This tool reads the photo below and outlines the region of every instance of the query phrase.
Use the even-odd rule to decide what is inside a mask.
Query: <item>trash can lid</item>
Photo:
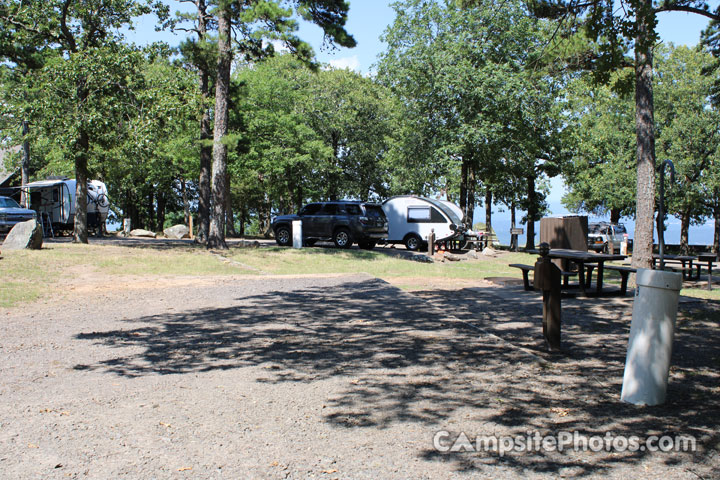
[[[660,270],[642,269],[637,269],[636,282],[638,286],[643,286],[647,287],[665,289],[669,290],[680,291],[682,287],[682,274],[679,273]]]

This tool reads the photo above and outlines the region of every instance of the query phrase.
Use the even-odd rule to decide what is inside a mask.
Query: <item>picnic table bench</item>
[[[529,280],[529,272],[534,270],[534,266],[522,264],[511,264],[508,266],[515,268],[521,269],[523,274],[524,287],[526,291],[531,291],[534,289]],[[561,274],[564,280],[568,278],[577,274],[576,272],[570,272],[562,271]]]
[[[628,279],[630,273],[636,273],[636,269],[629,266],[614,265],[610,264],[604,265],[604,269],[618,272],[621,276],[621,290],[620,294],[624,296],[627,292]],[[590,288],[591,275],[595,265],[589,264],[586,265],[587,271],[587,279],[586,288]]]

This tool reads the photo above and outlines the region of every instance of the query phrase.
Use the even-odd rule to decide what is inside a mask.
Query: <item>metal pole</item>
[[[665,174],[665,167],[667,164],[670,168],[671,184],[675,183],[675,171],[673,162],[670,160],[665,160],[660,165],[660,172],[659,199],[657,223],[660,264],[660,270],[664,270],[664,249],[665,245],[664,238],[664,220],[665,210],[664,206],[665,196],[664,182]]]

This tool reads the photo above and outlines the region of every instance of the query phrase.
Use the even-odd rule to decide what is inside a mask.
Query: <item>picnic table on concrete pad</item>
[[[592,264],[593,268],[597,267],[597,278],[595,295],[602,295],[604,267],[606,261],[626,260],[626,255],[614,254],[598,253],[579,250],[561,249],[551,249],[548,256],[553,259],[563,259],[568,260],[578,265],[579,285],[582,295],[587,296],[587,290],[591,284],[590,274],[586,279],[585,270],[585,264]],[[528,253],[538,253],[538,250],[532,250]]]

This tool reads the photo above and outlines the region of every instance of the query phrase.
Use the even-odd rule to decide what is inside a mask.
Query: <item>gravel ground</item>
[[[0,312],[4,325],[0,351],[0,474],[1,478],[267,478],[318,479],[493,478],[580,476],[591,478],[710,478],[720,473],[717,454],[718,395],[695,392],[687,381],[688,400],[657,410],[619,405],[615,378],[598,378],[602,371],[583,371],[594,363],[588,355],[548,361],[533,341],[519,341],[530,319],[537,316],[532,298],[515,289],[465,288],[439,296],[430,290],[413,296],[367,275],[293,278],[264,276],[181,282],[136,288],[128,286],[110,294],[84,290],[59,303],[44,302]],[[575,428],[591,434],[689,431],[701,438],[698,453],[539,452],[506,454],[469,452],[441,453],[433,449],[433,437],[438,430],[475,435],[523,435],[528,431],[550,434]],[[491,326],[504,318],[527,322],[505,330]],[[583,336],[572,336],[570,352],[577,351]],[[611,344],[611,365],[616,368],[617,354]],[[717,365],[706,377],[717,382]]]

